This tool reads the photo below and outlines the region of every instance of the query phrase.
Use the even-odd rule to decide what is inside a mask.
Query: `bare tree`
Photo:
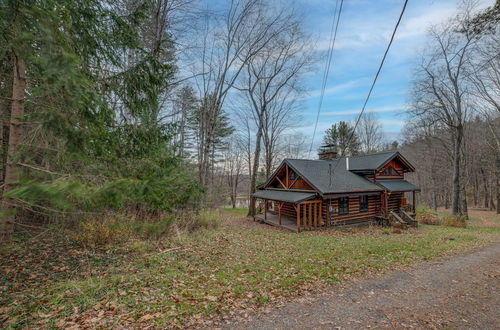
[[[198,147],[198,157],[199,177],[201,184],[206,184],[209,171],[211,167],[210,156],[216,138],[218,122],[223,114],[223,107],[228,95],[242,71],[247,66],[248,62],[263,50],[271,40],[280,34],[286,24],[282,13],[273,16],[269,15],[269,8],[260,0],[231,0],[222,13],[217,13],[213,15],[207,14],[205,18],[205,26],[202,39],[200,62],[202,75],[196,78],[201,98],[204,102],[201,132]]]
[[[382,126],[376,114],[371,112],[365,112],[362,116],[359,122],[357,129],[357,134],[359,138],[361,144],[361,148],[362,152],[367,153],[371,153],[376,151],[380,149],[382,145],[384,136],[382,130]]]
[[[496,155],[495,159],[490,163],[494,164],[494,169],[496,200],[496,211],[500,215],[500,135],[498,125],[498,118],[500,118],[500,54],[498,51],[498,45],[500,42],[500,26],[494,25],[487,29],[481,31],[482,39],[476,48],[474,59],[472,62],[472,72],[468,77],[474,87],[473,92],[476,98],[476,106],[481,112],[488,127],[487,131],[491,137],[492,142],[487,136],[484,140],[487,144],[492,155]],[[496,4],[496,18],[500,17],[500,4]],[[485,204],[491,205],[485,197]],[[486,189],[486,180],[483,180]],[[493,193],[490,194],[492,200]]]
[[[226,163],[224,176],[225,176],[227,186],[229,189],[229,194],[232,208],[235,208],[238,194],[238,190],[242,177],[242,171],[244,163],[244,153],[242,149],[243,145],[240,143],[242,142],[237,136],[233,137],[231,142],[228,143],[228,147],[225,156],[225,163]]]
[[[291,133],[280,136],[279,146],[280,144],[279,157],[282,158],[291,158],[296,159],[303,158],[307,157],[307,153],[308,151],[307,146],[307,142],[308,138],[303,133],[297,132],[291,132]]]
[[[452,215],[461,215],[466,213],[461,196],[463,189],[462,175],[461,171],[465,125],[471,114],[470,97],[470,87],[464,78],[470,69],[470,60],[473,48],[478,40],[476,36],[467,32],[461,33],[457,32],[463,30],[463,26],[471,16],[473,7],[470,3],[466,3],[460,14],[455,18],[440,26],[430,29],[430,36],[431,42],[419,68],[414,84],[412,106],[410,114],[419,117],[426,117],[430,121],[444,126],[450,133],[451,141],[453,177],[452,192]]]
[[[279,101],[277,100],[268,106],[266,115],[263,118],[263,134],[264,156],[265,174],[266,178],[270,176],[272,171],[274,170],[274,166],[278,163],[279,151],[283,134],[297,126],[301,119],[300,110],[295,99],[290,98],[294,96],[284,94]]]
[[[290,126],[294,116],[292,114],[296,112],[295,99],[300,90],[299,77],[310,67],[313,59],[309,50],[309,41],[304,33],[300,22],[292,12],[283,16],[284,11],[279,15],[283,20],[283,27],[271,42],[249,61],[244,75],[237,89],[244,92],[251,114],[251,118],[255,121],[256,130],[255,145],[250,183],[250,194],[255,192],[261,153],[261,144],[264,143],[265,153],[265,167],[266,177],[270,174],[274,162],[276,144],[279,137]]]

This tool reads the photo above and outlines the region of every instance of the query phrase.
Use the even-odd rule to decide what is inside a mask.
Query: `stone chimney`
[[[332,160],[337,158],[337,153],[336,148],[332,145],[323,145],[325,146],[321,146],[319,151],[318,154],[319,160]]]

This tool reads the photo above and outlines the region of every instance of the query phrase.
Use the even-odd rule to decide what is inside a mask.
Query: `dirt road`
[[[500,243],[474,252],[444,260],[423,264],[411,270],[393,272],[378,278],[367,280],[315,296],[299,299],[269,313],[255,316],[242,323],[227,324],[225,328],[240,329],[342,329],[391,328],[440,329],[444,328],[459,329],[500,329]]]

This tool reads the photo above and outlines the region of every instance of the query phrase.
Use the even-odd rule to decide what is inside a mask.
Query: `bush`
[[[201,229],[213,229],[219,226],[222,221],[222,218],[219,211],[213,210],[202,210],[197,213],[195,212],[186,212],[178,213],[175,224],[178,230],[182,232],[192,232]]]
[[[437,215],[429,213],[425,213],[417,215],[417,221],[422,224],[435,225],[439,225],[441,224],[441,220]]]
[[[124,221],[117,218],[112,218],[104,217],[100,219],[85,220],[81,221],[75,229],[66,231],[69,237],[74,239],[77,242],[85,247],[95,248],[104,246],[121,241],[127,240],[131,236],[132,231],[129,225]]]
[[[467,226],[466,217],[462,216],[450,216],[448,217],[447,217],[442,221],[442,225],[450,227],[466,228]]]
[[[172,227],[175,220],[175,217],[167,217],[156,221],[147,221],[135,220],[133,226],[134,232],[138,234],[140,238],[155,239],[159,239],[162,237],[171,235],[173,231]]]
[[[80,221],[75,228],[66,231],[67,235],[85,247],[95,248],[102,247],[115,243],[124,242],[132,238],[143,239],[159,239],[177,234],[186,234],[194,232],[201,229],[214,229],[222,222],[222,218],[219,212],[214,210],[202,210],[198,212],[188,211],[179,212],[174,216],[167,216],[157,220],[143,220],[135,219],[131,216],[126,216],[118,214],[108,214],[96,219],[87,219]]]
[[[422,224],[435,225],[439,225],[441,224],[441,220],[437,214],[435,212],[428,208],[422,205],[418,205],[416,209],[416,218],[418,222]]]

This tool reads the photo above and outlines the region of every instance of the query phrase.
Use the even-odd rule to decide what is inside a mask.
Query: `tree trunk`
[[[436,211],[438,206],[437,203],[438,205],[437,198],[437,194],[435,190],[435,187],[432,191],[432,208],[435,212]]]
[[[449,196],[448,191],[445,191],[444,196],[444,207],[445,209],[449,209]]]
[[[496,213],[499,214],[500,214],[500,157],[499,153],[497,153],[496,160],[496,180],[495,178],[496,184]]]
[[[474,176],[473,193],[473,202],[475,207],[479,206],[478,205],[479,183],[479,182],[477,174],[475,172]]]
[[[10,198],[5,197],[5,193],[13,189],[19,178],[19,169],[17,165],[14,161],[18,146],[21,142],[23,131],[23,124],[21,120],[24,115],[24,103],[26,83],[25,68],[24,60],[13,52],[13,73],[12,96],[9,130],[9,137],[7,153],[7,163],[5,169],[5,174],[2,203],[2,209],[8,212],[2,217],[0,217],[0,236],[4,241],[10,239],[13,233],[15,216],[14,214],[15,208]]]
[[[454,142],[453,157],[453,177],[452,194],[452,198],[451,205],[452,209],[451,211],[453,216],[461,215],[461,208],[460,206],[461,202],[460,195],[461,191],[460,176],[461,152],[462,137],[463,133],[462,128],[457,128],[455,133],[457,136]]]
[[[262,132],[262,128],[261,125],[258,129],[256,136],[256,140],[253,165],[250,186],[250,197],[256,190],[256,184],[258,172],[259,163],[261,147]],[[249,215],[251,216],[255,216],[254,212],[255,208],[255,199],[251,197],[251,204],[249,210]]]
[[[265,174],[266,172],[266,178],[269,178],[271,174],[272,166],[272,154],[271,147],[267,147],[266,150],[266,169]]]
[[[483,183],[483,192],[484,196],[483,205],[484,208],[488,208],[489,206],[489,201],[488,186],[488,182],[487,177],[483,168],[480,169]]]
[[[460,209],[461,211],[460,215],[465,216],[466,219],[468,219],[468,210],[467,199],[467,195],[465,189],[465,187],[462,187],[461,194],[461,205]]]

